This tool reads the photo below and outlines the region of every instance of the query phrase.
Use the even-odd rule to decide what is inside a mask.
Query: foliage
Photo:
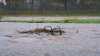
[[[2,20],[2,16],[0,16],[0,22]]]

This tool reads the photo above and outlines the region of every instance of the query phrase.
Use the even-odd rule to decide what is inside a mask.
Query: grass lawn
[[[45,20],[47,21],[41,21],[43,20],[39,21],[30,21],[27,23],[100,23],[100,19],[65,19],[65,20],[53,21]],[[24,22],[24,21],[23,20],[23,22]]]
[[[80,19],[82,18],[78,19],[67,19],[69,18],[65,19],[67,18],[60,20],[49,20],[51,19],[47,20],[41,20],[43,19],[39,20],[33,20],[35,19],[27,20],[23,20],[25,19],[21,20],[20,19],[18,20],[12,20],[6,19],[2,21],[2,19],[0,19],[2,23],[3,22],[16,22],[29,23],[100,23],[100,19]]]
[[[19,15],[20,16],[83,16],[81,15],[86,16],[100,16],[100,11],[94,10],[73,10],[69,11],[71,10],[67,11],[62,10],[60,11],[51,11],[53,10],[49,11],[33,11],[27,10],[24,10],[20,11],[13,11],[15,12],[9,11],[0,11],[0,16],[9,16],[7,15],[12,16],[10,15],[14,16],[18,15],[17,16]]]
[[[64,23],[100,23],[100,19],[66,19],[65,18]]]

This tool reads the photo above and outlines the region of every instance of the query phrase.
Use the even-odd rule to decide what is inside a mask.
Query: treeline
[[[98,10],[99,12],[100,8],[100,0],[6,0],[7,5],[5,6],[2,4],[0,4],[0,12],[1,10],[12,11],[81,11],[86,10],[97,11]]]

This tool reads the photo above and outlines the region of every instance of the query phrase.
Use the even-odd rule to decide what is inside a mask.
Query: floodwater
[[[100,24],[69,24],[53,23],[15,23],[1,22],[0,25],[0,56],[100,56],[100,42],[99,44],[100,40]],[[16,31],[30,30],[28,29],[41,28],[45,26],[50,26],[55,27],[59,26],[65,29],[62,29],[67,32],[65,33],[61,36],[55,36],[49,35],[45,33],[42,33],[39,35],[32,33],[34,34],[21,34]]]

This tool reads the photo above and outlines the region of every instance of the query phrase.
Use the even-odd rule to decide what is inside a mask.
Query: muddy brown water
[[[100,56],[100,42],[99,44],[100,40],[100,24],[73,24],[75,23],[70,24],[54,23],[45,23],[47,24],[43,23],[15,23],[1,22],[0,25],[0,56]],[[65,29],[63,30],[67,32],[61,36],[54,36],[43,33],[40,34],[42,35],[32,34],[20,34],[17,32],[15,31],[19,30],[24,31],[22,30],[27,30],[35,28],[42,28],[44,26],[48,26],[48,25],[53,27],[60,26]]]

